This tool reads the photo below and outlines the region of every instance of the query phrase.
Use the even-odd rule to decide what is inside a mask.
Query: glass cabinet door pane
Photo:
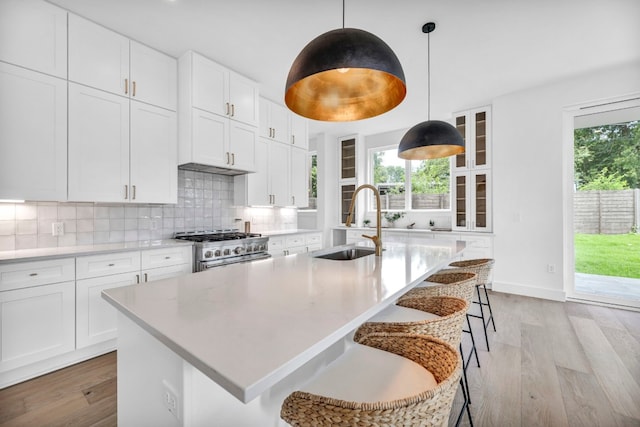
[[[348,213],[351,200],[355,191],[356,187],[355,185],[341,185],[341,221],[345,224]],[[352,222],[356,217],[356,209],[354,206],[354,213],[353,211]]]
[[[487,165],[487,152],[486,129],[486,112],[480,112],[475,114],[475,166],[480,166]]]
[[[476,206],[475,215],[475,228],[487,228],[487,174],[478,174],[475,178],[475,208]]]
[[[466,209],[466,176],[462,175],[456,177],[456,185],[455,193],[456,207],[456,226],[461,227],[465,227],[466,225],[467,214]]]
[[[456,118],[456,128],[459,132],[465,142],[466,147],[466,116],[460,116]],[[455,164],[456,168],[466,168],[466,155],[464,151],[463,153],[457,154],[455,158]]]
[[[356,172],[355,145],[355,139],[350,139],[346,140],[341,140],[341,178],[343,179],[356,178],[355,170]]]

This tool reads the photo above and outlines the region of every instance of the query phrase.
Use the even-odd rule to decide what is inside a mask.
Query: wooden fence
[[[596,234],[624,234],[633,231],[638,232],[640,227],[640,189],[630,190],[611,190],[589,191],[579,191],[574,193],[574,229],[575,233]]]

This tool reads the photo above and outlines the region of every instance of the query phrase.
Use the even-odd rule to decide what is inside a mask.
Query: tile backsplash
[[[65,246],[70,246],[171,238],[175,232],[232,228],[244,229],[244,221],[252,221],[252,231],[262,232],[272,230],[293,229],[297,227],[297,210],[291,209],[233,207],[233,177],[198,172],[178,170],[178,204],[122,204],[47,202],[0,203],[0,251]],[[55,221],[64,223],[64,235],[52,236],[52,225]]]

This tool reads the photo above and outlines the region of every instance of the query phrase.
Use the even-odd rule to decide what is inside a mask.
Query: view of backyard
[[[574,238],[576,290],[592,294],[597,294],[626,299],[640,299],[640,235],[638,231],[640,219],[640,126],[639,120],[629,122],[574,129]]]

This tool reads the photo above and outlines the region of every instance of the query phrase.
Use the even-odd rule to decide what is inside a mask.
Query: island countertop
[[[422,242],[388,243],[381,257],[368,256],[348,261],[336,261],[313,257],[314,253],[285,256],[211,269],[203,272],[155,282],[151,285],[136,285],[104,290],[102,294],[105,299],[144,330],[156,338],[179,356],[198,369],[242,402],[249,402],[336,342],[432,273],[444,266],[464,248],[464,242],[434,241],[426,244]],[[331,252],[335,247],[316,252]]]

